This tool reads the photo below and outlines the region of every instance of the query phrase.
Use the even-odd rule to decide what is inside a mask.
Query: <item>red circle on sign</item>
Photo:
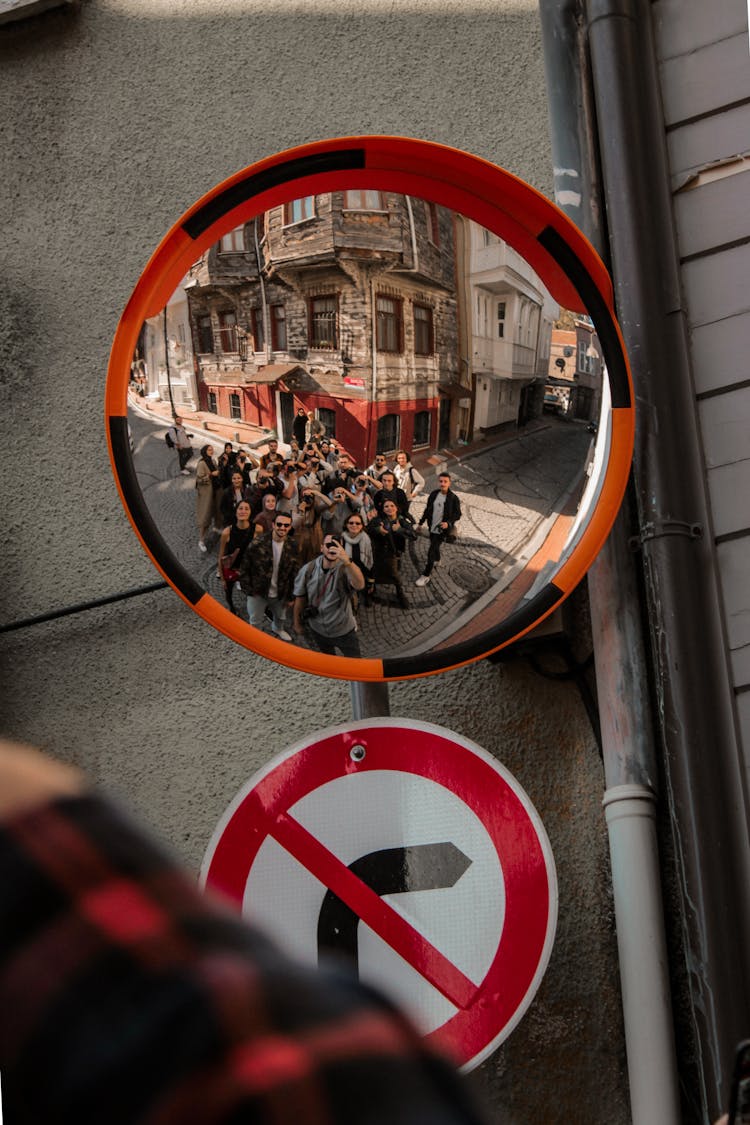
[[[319,880],[342,899],[425,978],[438,985],[460,1010],[426,1037],[468,1070],[479,1064],[511,1033],[532,1001],[550,957],[556,923],[557,887],[551,848],[540,819],[526,794],[509,773],[482,748],[440,727],[407,720],[376,719],[331,729],[277,757],[242,789],[221,820],[207,850],[200,879],[241,907],[251,868],[264,841],[272,837]],[[477,816],[496,849],[505,885],[505,915],[492,961],[482,981],[476,986],[396,914],[288,813],[296,803],[317,789],[346,775],[365,773],[372,770],[412,774],[446,787]],[[349,750],[360,743],[366,751],[362,761],[353,760]]]

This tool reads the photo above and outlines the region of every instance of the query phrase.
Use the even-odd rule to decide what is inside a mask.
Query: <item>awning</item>
[[[298,364],[270,364],[262,367],[247,380],[252,383],[272,384],[282,379],[286,379],[298,371],[305,374],[305,369]]]
[[[467,399],[471,399],[472,389],[454,380],[448,382],[438,383],[438,390],[440,394],[444,394],[454,400]]]

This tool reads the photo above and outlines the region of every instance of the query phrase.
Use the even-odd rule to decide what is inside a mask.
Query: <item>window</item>
[[[240,395],[234,391],[229,394],[230,412],[230,417],[234,420],[241,420],[242,416]]]
[[[438,212],[436,203],[425,201],[425,211],[426,215],[428,238],[435,246],[440,246],[439,221]]]
[[[207,395],[207,407],[209,412],[214,413],[218,413],[218,401],[216,392],[209,391]]]
[[[522,298],[520,309],[517,342],[528,346],[531,341],[533,310],[534,307],[530,301]]]
[[[311,348],[332,349],[337,348],[337,297],[333,295],[311,298],[310,303],[309,341]]]
[[[221,238],[219,245],[219,251],[223,253],[230,252],[244,251],[244,227],[241,226],[229,232]]]
[[[400,444],[400,416],[396,414],[386,414],[378,420],[376,453],[383,453],[392,452],[398,449]]]
[[[210,315],[201,315],[197,319],[198,350],[199,354],[208,354],[214,352],[214,345],[212,324]]]
[[[335,410],[326,408],[317,408],[317,415],[318,419],[325,427],[325,436],[335,438],[336,434],[336,414]]]
[[[314,217],[314,196],[309,196],[291,201],[284,206],[284,221],[285,225],[301,222],[310,219]]]
[[[366,210],[385,211],[386,209],[384,198],[382,193],[378,191],[368,190],[344,191],[344,209],[355,210]]]
[[[414,352],[418,355],[431,355],[434,351],[433,324],[433,310],[429,307],[415,304],[413,308],[414,324]]]
[[[477,292],[476,319],[476,329],[477,335],[484,337],[488,337],[488,301],[487,297],[482,296]]]
[[[579,342],[578,347],[578,370],[583,373],[596,374],[598,369],[597,365],[599,357],[591,342]]]
[[[506,306],[506,302],[497,302],[497,332],[498,338],[504,338],[505,332]]]
[[[218,316],[219,324],[219,338],[221,351],[225,353],[237,351],[237,335],[236,330],[237,320],[234,310],[224,310],[219,312]]]
[[[413,444],[415,447],[429,445],[430,439],[430,411],[421,411],[414,414],[414,433]]]
[[[286,329],[285,306],[281,304],[270,305],[271,334],[272,348],[275,351],[281,351],[285,352],[287,348],[287,334]]]
[[[527,345],[532,346],[537,336],[539,319],[539,310],[538,306],[532,305],[529,315],[529,320],[527,330]]]
[[[251,311],[251,327],[254,344],[254,351],[258,352],[263,350],[265,345],[264,323],[263,312],[263,308],[253,308]]]
[[[401,300],[383,296],[376,296],[376,346],[378,351],[397,353],[402,351],[401,341],[402,335]]]

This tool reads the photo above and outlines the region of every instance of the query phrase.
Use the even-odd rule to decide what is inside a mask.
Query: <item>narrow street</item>
[[[429,542],[424,528],[402,559],[402,577],[410,609],[399,609],[393,587],[379,586],[377,604],[359,609],[360,640],[363,656],[377,656],[413,653],[444,645],[460,630],[461,638],[489,627],[497,620],[489,608],[543,541],[566,504],[574,504],[586,479],[582,474],[591,440],[584,426],[555,420],[532,433],[506,439],[485,452],[447,466],[463,511],[457,542],[445,544],[429,585],[418,588],[413,585],[424,567]],[[164,444],[165,423],[129,412],[137,474],[148,507],[163,536],[179,561],[216,600],[223,601],[223,592],[216,574],[216,536],[209,539],[209,554],[199,551],[195,517],[195,477],[178,475],[177,455]],[[436,470],[428,465],[426,492],[412,503],[411,512],[417,522],[423,513],[427,493],[437,485]],[[238,586],[234,593],[235,606],[246,616]]]

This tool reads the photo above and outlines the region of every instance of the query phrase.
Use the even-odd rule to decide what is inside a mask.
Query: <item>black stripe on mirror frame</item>
[[[547,227],[540,234],[537,240],[563,270],[578,292],[594,325],[603,349],[610,384],[612,407],[632,409],[633,404],[626,360],[621,342],[611,313],[589,273],[561,236],[552,227]]]
[[[174,587],[194,606],[207,593],[180,564],[158,530],[144,499],[137,477],[130,447],[127,418],[120,416],[110,416],[109,428],[112,451],[118,479],[127,508],[142,538],[154,560]]]
[[[500,625],[462,643],[439,650],[430,654],[421,654],[409,657],[383,660],[383,673],[386,678],[401,678],[443,670],[489,655],[502,645],[515,639],[523,630],[539,623],[541,617],[564,597],[564,591],[553,583],[549,584],[522,607],[516,610]]]
[[[331,152],[324,152],[287,161],[254,174],[230,186],[206,204],[182,224],[182,229],[194,240],[225,214],[240,204],[271,188],[306,176],[328,172],[365,169],[366,154],[364,149],[355,148]]]

